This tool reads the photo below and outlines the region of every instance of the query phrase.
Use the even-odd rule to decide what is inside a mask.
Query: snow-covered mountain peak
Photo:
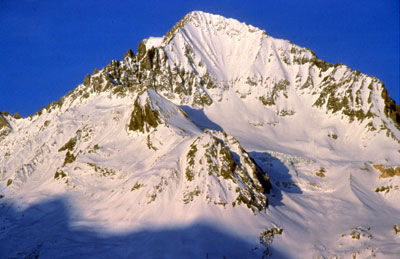
[[[130,49],[121,61],[113,60],[109,65],[86,76],[83,84],[57,102],[48,105],[45,109],[48,113],[55,110],[61,113],[91,100],[98,95],[107,96],[112,99],[119,98],[132,98],[131,104],[139,102],[142,116],[146,116],[146,102],[151,112],[147,115],[159,115],[152,124],[170,124],[169,114],[181,114],[182,107],[189,116],[189,120],[180,115],[174,118],[196,122],[200,128],[222,129],[242,141],[249,138],[240,139],[242,130],[236,125],[251,125],[250,130],[263,139],[273,135],[280,136],[292,143],[301,139],[308,143],[317,142],[316,146],[325,146],[342,148],[344,143],[355,148],[370,149],[370,152],[356,152],[371,158],[376,145],[390,146],[397,150],[396,146],[400,138],[400,107],[391,99],[382,83],[378,79],[365,75],[342,64],[333,65],[318,59],[312,51],[295,45],[286,41],[267,36],[263,31],[235,20],[201,12],[192,12],[185,16],[163,39],[151,37],[139,43],[137,55]],[[290,125],[296,125],[304,121],[313,121],[322,128],[321,137],[316,140],[312,136],[305,133],[314,130],[304,124],[304,132],[295,130]],[[160,100],[162,108],[154,104],[153,100]],[[188,132],[195,132],[197,127],[190,126]],[[274,139],[269,139],[277,146],[282,145]],[[236,109],[240,109],[241,116],[235,116]],[[226,122],[222,115],[233,118]],[[378,141],[381,135],[385,141]],[[388,157],[382,154],[381,159]]]
[[[168,42],[179,32],[186,26],[191,25],[199,30],[210,31],[214,33],[219,32],[229,34],[232,36],[238,36],[240,32],[250,31],[251,32],[261,31],[262,33],[266,34],[265,32],[253,26],[238,21],[238,20],[231,18],[227,18],[220,15],[208,13],[201,11],[192,11],[186,15],[179,21],[175,25],[166,35],[163,42]]]
[[[186,57],[190,56],[193,62],[193,66],[201,75],[205,70],[200,68],[204,66],[211,75],[216,78],[223,81],[231,80],[239,77],[249,72],[250,65],[254,60],[259,52],[263,40],[268,38],[265,32],[259,29],[236,20],[202,12],[192,12],[187,15],[173,27],[171,31],[167,33],[164,39],[165,46],[164,48],[169,58],[169,64],[178,64],[182,63],[181,57]]]
[[[323,129],[322,136],[317,141],[319,146],[331,146],[332,136],[336,136],[333,146],[343,147],[341,140],[359,149],[361,140],[363,148],[371,149],[370,158],[377,145],[388,146],[379,140],[378,135],[389,137],[388,143],[399,143],[400,135],[400,107],[391,99],[382,83],[376,78],[365,75],[342,64],[330,64],[317,58],[312,51],[295,45],[287,41],[272,38],[260,30],[235,20],[201,12],[192,12],[185,16],[163,39],[151,37],[139,43],[137,55],[130,49],[121,61],[113,60],[106,67],[87,76],[82,84],[65,98],[50,107],[58,107],[63,103],[64,111],[73,103],[77,105],[83,100],[97,94],[105,94],[111,97],[135,97],[151,88],[158,95],[183,108],[191,115],[200,116],[191,120],[210,121],[209,117],[213,117],[212,129],[225,129],[232,136],[237,127],[221,121],[221,116],[214,117],[212,113],[229,115],[240,106],[242,117],[231,119],[252,125],[251,130],[258,131],[261,126],[272,135],[278,134],[290,139],[290,143],[302,139],[309,143],[316,141],[311,136],[298,131],[283,132],[290,128],[284,124],[293,125],[306,121],[313,121]],[[139,98],[144,104],[147,98]],[[367,152],[358,152],[361,156]],[[303,131],[309,132],[312,128]]]
[[[196,27],[200,27],[200,29],[204,29],[208,26],[214,22],[214,23],[219,20],[220,21],[224,21],[228,20],[228,18],[226,18],[222,16],[204,12],[202,11],[193,11],[188,13],[172,27],[170,31],[168,31],[164,38],[163,43],[167,43],[178,33],[187,25],[190,24],[194,25]],[[233,20],[235,19],[230,19],[231,20],[235,22],[239,22],[235,20]]]
[[[232,19],[197,11],[188,14],[163,38],[150,37],[140,42],[136,54],[130,49],[121,60],[113,60],[106,66],[85,77],[83,82],[65,96],[26,118],[4,112],[0,114],[0,254],[11,258],[54,257],[78,257],[92,253],[95,258],[109,257],[200,258],[209,257],[252,258],[271,255],[277,258],[316,257],[348,257],[355,255],[398,258],[399,251],[400,121],[400,107],[389,96],[381,81],[340,64],[333,65],[319,59],[312,51],[266,35],[264,31]],[[66,201],[65,211],[47,201],[53,197]],[[204,223],[211,228],[205,230],[198,225]],[[238,247],[238,239],[246,241]],[[112,232],[113,238],[103,238]]]

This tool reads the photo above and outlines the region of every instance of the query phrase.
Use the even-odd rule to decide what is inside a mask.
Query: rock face
[[[208,201],[216,204],[232,206],[244,204],[255,212],[257,210],[259,211],[266,210],[268,204],[266,194],[270,192],[271,187],[267,173],[263,170],[252,160],[248,154],[233,137],[229,137],[224,133],[211,132],[207,132],[198,137],[191,143],[184,159],[186,160],[186,166],[184,170],[187,183],[187,188],[192,188],[199,179],[201,184],[194,187],[197,191],[196,195],[200,195]],[[217,187],[227,184],[224,189],[222,197],[215,198],[213,192]],[[206,180],[210,178],[213,180]]]
[[[4,117],[3,114],[0,114],[0,129],[2,129],[6,127],[8,127],[9,129],[10,125],[9,124]]]
[[[170,251],[171,257],[188,257],[186,246],[195,256],[252,257],[277,253],[276,257],[322,257],[347,256],[354,252],[375,254],[377,246],[382,256],[400,253],[396,241],[388,234],[399,221],[398,182],[398,172],[400,157],[400,110],[377,78],[365,75],[342,64],[333,65],[321,60],[310,50],[270,36],[264,31],[236,20],[201,12],[190,12],[161,38],[151,37],[140,42],[136,54],[129,49],[122,60],[114,60],[100,70],[96,69],[68,94],[27,118],[0,113],[0,199],[4,199],[3,208],[16,213],[0,213],[0,226],[5,234],[0,236],[0,254],[8,254],[12,257],[32,257],[38,254],[49,257],[65,256],[72,257],[81,256],[82,239],[93,246],[98,256],[120,256],[129,250],[131,257],[156,257],[164,257],[169,243],[182,244],[185,249]],[[23,241],[6,237],[17,236],[32,221],[15,221],[21,207],[32,220],[35,239]],[[108,233],[124,233],[124,238],[98,239],[90,232],[81,231],[80,227]],[[43,201],[49,197],[58,197],[69,202],[67,212]],[[347,242],[348,231],[368,234],[368,243]],[[180,229],[176,232],[155,234],[154,229]],[[120,240],[129,239],[128,231],[133,231],[132,242],[127,245]],[[155,251],[148,241],[152,239],[162,252]],[[146,243],[133,248],[129,246],[139,240]],[[212,226],[212,230],[198,226],[204,223]],[[42,229],[50,229],[46,236],[40,235]],[[289,251],[278,252],[280,247],[290,247]],[[198,245],[193,239],[210,241]],[[386,223],[376,222],[376,218],[385,218]],[[180,232],[183,226],[189,226],[188,231]],[[219,238],[219,228],[226,234]],[[147,227],[152,231],[137,232]],[[380,240],[372,239],[376,232]],[[149,250],[132,251],[144,247]],[[50,218],[44,223],[39,218]],[[380,178],[374,168],[382,173]],[[238,237],[245,239],[242,245]],[[101,245],[109,241],[111,246]]]
[[[11,131],[11,127],[9,123],[5,117],[1,112],[0,114],[0,140],[8,135]]]
[[[159,115],[158,111],[154,110],[153,111],[147,103],[144,107],[141,107],[137,99],[134,104],[134,109],[132,112],[129,124],[128,126],[129,130],[135,131],[138,130],[142,132],[148,132],[152,128],[156,128],[157,126],[160,122]]]
[[[400,126],[400,105],[396,105],[395,101],[390,97],[386,89],[385,88],[382,92],[382,98],[384,99],[385,105],[385,109],[384,107],[385,114],[395,122],[397,127],[399,128]]]

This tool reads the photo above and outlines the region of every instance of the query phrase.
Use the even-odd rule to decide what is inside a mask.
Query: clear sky
[[[312,49],[318,57],[331,63],[343,63],[366,74],[375,76],[384,82],[396,104],[400,104],[399,80],[399,0],[263,0],[257,1],[229,0],[182,0],[165,1],[144,0],[140,1],[94,0],[0,0],[0,111],[18,112],[24,116],[32,114],[48,103],[57,100],[83,81],[85,75],[108,64],[113,59],[121,59],[130,47],[135,53],[138,42],[150,36],[162,36],[179,20],[187,13],[193,10],[200,10],[234,18],[265,30],[270,36],[286,39],[298,45]]]

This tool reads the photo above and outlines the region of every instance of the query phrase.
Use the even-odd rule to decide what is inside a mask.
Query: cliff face
[[[3,113],[0,113],[0,141],[8,135],[11,131],[11,127],[5,116],[4,117]]]

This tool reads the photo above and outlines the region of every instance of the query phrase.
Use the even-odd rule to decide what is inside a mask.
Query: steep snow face
[[[192,12],[185,16],[165,37],[161,48],[166,60],[166,67],[178,67],[181,74],[183,88],[187,96],[193,92],[203,92],[203,96],[209,97],[210,101],[203,104],[205,113],[215,122],[232,134],[239,137],[242,130],[237,123],[230,124],[233,118],[242,124],[251,124],[250,131],[256,134],[256,138],[250,134],[242,135],[240,139],[245,145],[255,139],[269,139],[277,148],[287,140],[291,146],[297,142],[301,148],[306,143],[308,154],[315,151],[315,147],[324,149],[323,156],[329,156],[329,150],[354,159],[374,159],[395,161],[400,159],[398,149],[400,141],[400,106],[396,106],[391,99],[386,101],[387,94],[383,84],[375,78],[364,75],[341,64],[332,65],[318,59],[311,50],[297,46],[287,41],[271,38],[262,30],[235,20],[201,12]],[[391,149],[387,154],[377,157],[374,151],[379,147]],[[209,75],[213,80],[215,86],[205,83]],[[185,103],[185,99],[180,96],[173,99],[180,103]],[[240,117],[230,114],[240,110]],[[279,141],[270,140],[272,136],[278,136]],[[198,103],[192,97],[192,105]],[[302,130],[298,130],[299,124],[303,124]],[[162,93],[171,99],[171,94]],[[358,148],[364,152],[355,152]]]
[[[341,64],[333,65],[318,59],[311,50],[297,46],[287,41],[271,38],[263,31],[235,20],[201,12],[192,12],[187,15],[172,28],[164,38],[149,38],[139,44],[137,56],[129,55],[119,64],[110,64],[112,69],[127,72],[111,74],[117,83],[128,86],[144,85],[155,89],[161,95],[175,103],[192,109],[192,113],[200,111],[215,124],[213,128],[222,128],[232,135],[237,136],[246,148],[258,149],[259,139],[263,139],[272,150],[281,151],[290,147],[298,154],[346,159],[350,157],[357,160],[399,161],[400,157],[399,148],[400,130],[400,109],[388,95],[382,83],[374,77],[364,75]],[[375,149],[384,149],[388,151],[376,154]]]
[[[193,60],[194,66],[198,67],[204,65],[212,76],[221,81],[226,81],[235,80],[243,76],[255,73],[255,72],[262,73],[265,71],[257,71],[259,64],[264,62],[269,53],[264,50],[270,50],[271,42],[265,32],[251,26],[239,22],[233,19],[227,19],[217,15],[213,15],[201,12],[193,12],[184,18],[184,25],[175,32],[171,39],[165,38],[168,43],[164,49],[169,57],[168,64],[171,66],[182,63],[182,57],[192,55],[194,56]],[[289,42],[279,41],[278,47],[283,46]],[[273,53],[274,49],[271,49],[271,53]]]
[[[269,36],[263,31],[235,20],[201,12],[192,12],[187,15],[162,38],[151,37],[139,43],[137,55],[129,50],[121,61],[113,60],[109,65],[86,76],[83,83],[65,96],[28,118],[0,114],[0,240],[0,253],[15,257],[81,257],[88,254],[94,257],[164,257],[181,258],[228,257],[251,258],[271,255],[277,258],[317,257],[378,256],[397,259],[399,253],[400,211],[399,203],[400,125],[400,106],[396,106],[379,80],[350,69],[342,64],[331,65],[317,58],[312,51]]]

